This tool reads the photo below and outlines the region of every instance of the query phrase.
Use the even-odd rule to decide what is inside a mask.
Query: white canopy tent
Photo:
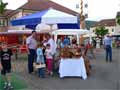
[[[55,24],[58,23],[56,24],[63,23],[77,23],[77,17],[67,13],[53,9],[54,8],[49,8],[46,12],[42,17],[41,23],[42,21],[42,23],[51,24]]]
[[[54,8],[49,8],[49,9],[41,11],[25,16],[22,17],[15,20],[11,21],[11,24],[14,26],[21,25],[25,25],[27,29],[28,28],[36,30],[34,29],[36,29],[36,25],[41,24],[39,23],[44,23],[51,26],[52,25],[56,24],[57,26],[58,24],[59,29],[63,28],[63,24],[64,24],[64,28],[68,28],[68,24],[69,26],[69,28],[80,28],[78,27],[79,25],[77,16],[72,15],[58,10],[52,9]],[[61,24],[62,26],[62,27],[60,26]]]
[[[76,35],[77,37],[77,42],[78,46],[80,42],[79,41],[80,35],[90,34],[89,33],[91,32],[89,30],[83,29],[58,29],[60,30],[56,30],[51,33],[56,37],[54,38],[56,43],[57,39],[57,36],[60,35]]]

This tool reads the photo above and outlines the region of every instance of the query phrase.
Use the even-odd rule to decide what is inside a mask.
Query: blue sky
[[[84,9],[84,13],[88,13],[88,16],[90,16],[86,19],[91,20],[97,20],[104,19],[115,18],[117,11],[120,11],[120,0],[82,0],[85,2],[83,3],[88,3],[88,9]],[[76,9],[76,4],[79,4],[80,2],[80,0],[53,0],[51,1],[55,1],[55,2],[67,7],[78,12],[80,12],[80,9]],[[3,0],[4,2],[8,2],[8,4],[7,8],[10,9],[15,9],[27,2],[27,0]]]

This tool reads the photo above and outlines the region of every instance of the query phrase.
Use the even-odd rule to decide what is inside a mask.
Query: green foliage
[[[7,5],[8,5],[8,3],[4,3],[2,2],[4,1],[0,0],[0,14],[3,14],[5,10]]]
[[[106,27],[101,26],[99,28],[98,26],[95,30],[95,34],[99,36],[103,36],[102,37],[106,34],[108,33],[108,29],[104,28]]]
[[[12,84],[14,88],[14,90],[26,90],[27,86],[28,85],[24,82],[22,81],[24,80],[22,80],[14,74],[12,74]],[[1,75],[0,76],[0,90],[5,90],[3,89],[4,85],[4,82]]]
[[[117,18],[117,24],[119,24],[120,26],[120,16],[118,17]]]

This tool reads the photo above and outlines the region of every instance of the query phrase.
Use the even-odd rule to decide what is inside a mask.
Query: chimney
[[[41,0],[28,0],[28,2],[39,1]]]
[[[33,0],[28,0],[28,2],[31,2]]]

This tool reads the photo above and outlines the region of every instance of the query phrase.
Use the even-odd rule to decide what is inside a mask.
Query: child
[[[11,90],[13,87],[11,84],[11,61],[12,51],[11,50],[7,48],[7,44],[6,43],[2,43],[2,49],[0,53],[0,54],[1,59],[0,66],[1,73],[5,82],[4,89],[10,88]]]
[[[52,69],[52,65],[53,57],[52,52],[50,48],[50,44],[47,44],[46,46],[45,55],[46,53],[46,58],[47,66],[48,74],[52,75],[53,74]]]
[[[38,65],[41,64],[45,64],[45,62],[43,52],[42,44],[40,44],[42,43],[38,44],[37,53],[37,60],[36,61]],[[45,76],[45,67],[40,68],[38,69],[39,75],[39,77],[44,78]]]

